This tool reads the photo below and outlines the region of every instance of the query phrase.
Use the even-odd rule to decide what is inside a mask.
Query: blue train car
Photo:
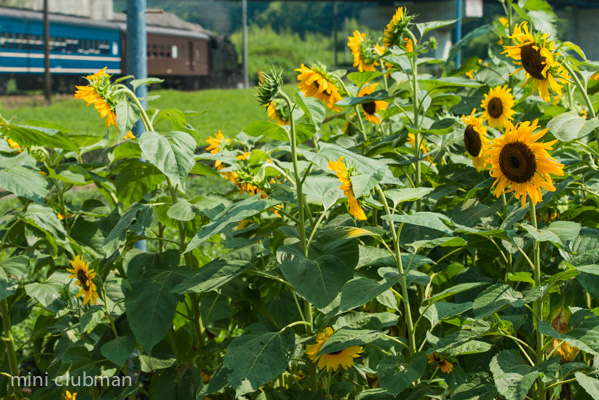
[[[122,74],[122,50],[121,33],[116,23],[90,20],[85,18],[50,14],[50,67],[54,91],[71,91],[75,83],[80,82],[81,76],[93,73],[107,66],[107,73],[118,75]],[[43,31],[43,21],[41,12],[0,7],[0,93],[10,78],[15,79],[19,90],[37,89],[42,87],[44,70]]]

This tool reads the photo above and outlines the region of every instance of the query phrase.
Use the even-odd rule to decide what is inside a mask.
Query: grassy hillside
[[[199,115],[188,118],[189,123],[197,129],[202,140],[215,133],[220,129],[227,135],[235,135],[250,123],[256,120],[267,120],[265,108],[259,105],[254,96],[254,88],[239,90],[207,90],[192,92],[185,92],[173,90],[161,90],[149,92],[152,96],[159,95],[158,99],[150,101],[149,106],[161,109],[176,108],[182,110],[190,110],[203,112]],[[6,118],[15,117],[17,122],[22,124],[34,121],[44,120],[67,127],[81,133],[92,133],[101,134],[106,127],[92,106],[87,107],[84,101],[72,99],[69,95],[56,100],[52,105],[46,106],[34,101],[23,102],[24,106],[13,109],[14,105],[8,106],[8,100],[0,101],[0,113]],[[290,94],[294,89],[290,86],[286,88]]]

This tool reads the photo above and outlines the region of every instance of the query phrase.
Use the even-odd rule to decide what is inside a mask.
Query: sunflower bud
[[[429,41],[429,47],[431,50],[435,50],[437,47],[437,41],[435,37],[432,37]]]
[[[257,93],[256,95],[260,104],[266,106],[270,104],[275,98],[279,90],[284,82],[283,75],[283,71],[278,71],[272,67],[270,73],[262,73],[261,80],[260,84],[257,87]]]
[[[415,17],[406,14],[403,7],[399,7],[391,20],[387,26],[384,33],[383,42],[386,48],[396,45],[406,45],[407,38],[406,37],[407,33],[406,32],[409,28],[410,21]]]

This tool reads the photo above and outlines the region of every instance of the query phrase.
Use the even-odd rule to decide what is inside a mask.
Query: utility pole
[[[458,43],[462,38],[462,19],[463,15],[462,11],[463,5],[462,0],[456,0],[456,18],[457,18],[455,30],[455,43]],[[455,60],[456,64],[456,68],[459,68],[461,64],[461,51],[456,52],[456,58]]]
[[[49,19],[48,0],[44,0],[43,19],[44,53],[44,92],[46,103],[50,105],[52,96],[51,85],[50,62],[50,46],[49,23]]]
[[[242,20],[243,32],[243,58],[244,80],[244,87],[249,89],[249,78],[248,55],[248,43],[247,20],[247,0],[242,0],[242,16],[243,22]]]
[[[142,79],[147,78],[147,47],[146,24],[146,0],[127,0],[127,21],[126,44],[126,62],[127,74],[134,75],[135,79]],[[139,98],[143,98],[147,97],[147,85],[141,85],[136,89],[136,94]],[[144,131],[143,125],[138,121],[132,130],[135,137],[139,137]],[[135,243],[134,247],[146,252],[146,240],[140,240]],[[141,100],[143,108],[147,108],[147,100]]]

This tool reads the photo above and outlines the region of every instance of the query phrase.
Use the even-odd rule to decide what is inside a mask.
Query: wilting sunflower
[[[490,90],[485,96],[480,106],[485,110],[482,117],[488,121],[488,125],[494,128],[504,128],[511,119],[515,111],[513,110],[514,102],[514,98],[506,84],[505,86],[498,86]]]
[[[462,117],[463,122],[467,125],[464,134],[464,144],[468,153],[472,156],[474,167],[479,171],[485,168],[485,166],[488,156],[486,149],[490,142],[487,136],[487,129],[483,124],[482,117],[474,117],[475,111],[473,108],[471,115]]]
[[[453,368],[453,364],[448,361],[441,355],[435,352],[433,353],[432,353],[427,356],[428,362],[430,364],[435,364],[440,368],[442,372],[447,373],[448,373],[452,372]]]
[[[313,97],[324,102],[327,107],[333,111],[342,111],[341,107],[335,106],[335,103],[341,100],[342,98],[338,88],[335,83],[335,78],[326,72],[324,66],[318,65],[312,65],[311,68],[305,67],[303,63],[300,68],[295,70],[301,73],[296,77],[300,81],[298,85],[299,89],[308,97]]]
[[[545,101],[550,102],[549,87],[561,97],[562,95],[561,83],[567,83],[568,75],[564,68],[557,60],[559,53],[554,50],[555,46],[555,42],[547,42],[548,34],[542,34],[538,33],[534,36],[529,32],[527,22],[522,22],[521,24],[514,27],[513,35],[508,37],[513,39],[516,45],[512,46],[504,46],[504,53],[515,60],[514,63],[523,66],[515,72],[525,69],[526,75],[526,84],[533,81],[533,94],[538,90],[541,98]]]
[[[70,262],[72,268],[66,270],[72,274],[67,277],[77,279],[74,285],[81,286],[81,288],[77,296],[84,296],[83,304],[91,303],[94,304],[99,297],[96,286],[93,282],[93,279],[96,275],[93,269],[89,269],[88,262],[82,257],[79,254],[74,260]]]
[[[215,135],[215,137],[209,136],[209,138],[205,141],[211,145],[205,149],[210,151],[213,154],[219,153],[225,145],[232,143],[229,138],[225,138],[221,130],[219,130]],[[216,159],[215,164],[215,168],[219,171],[222,167],[222,162]]]
[[[498,198],[505,189],[505,193],[514,192],[515,197],[521,200],[522,208],[526,206],[526,196],[529,195],[534,205],[542,201],[542,195],[541,188],[550,191],[555,191],[550,174],[563,175],[563,165],[550,156],[547,150],[551,150],[553,145],[557,140],[545,143],[536,142],[547,133],[547,129],[533,133],[538,127],[538,120],[532,122],[522,122],[515,126],[509,123],[503,136],[492,141],[489,147],[490,158],[487,163],[491,164],[490,175],[496,179],[492,186],[496,186],[493,194]]]
[[[360,354],[363,350],[361,346],[352,346],[336,352],[317,355],[324,344],[333,333],[334,332],[331,327],[327,327],[324,331],[318,333],[316,337],[316,344],[306,345],[306,353],[311,360],[317,364],[319,369],[324,370],[324,369],[336,371],[340,367],[345,370],[353,366],[354,362],[354,358],[358,358]]]
[[[68,389],[64,395],[63,399],[66,400],[76,400],[76,397],[77,393],[75,392],[71,394]]]
[[[563,342],[559,339],[555,339],[553,343],[553,347],[556,348],[555,352],[560,355],[560,360],[562,363],[569,362],[573,361],[576,357],[580,351],[578,348],[571,346],[568,342]],[[551,325],[554,329],[561,334],[565,334],[569,329],[568,325],[571,313],[568,309],[561,308],[556,316],[551,320]]]
[[[388,103],[384,101],[372,101],[370,102],[362,103],[361,106],[363,110],[367,120],[373,123],[378,124],[382,122],[377,113],[382,110],[386,110],[388,106]],[[358,97],[362,97],[373,93],[378,83],[364,87],[359,91]]]
[[[350,214],[359,220],[366,220],[367,218],[359,203],[355,197],[349,175],[345,166],[342,161],[344,156],[341,156],[337,162],[329,160],[328,169],[335,172],[338,178],[342,184],[339,188],[344,191],[344,195],[348,197],[347,198],[349,209]]]
[[[280,99],[275,99],[267,105],[267,110],[268,116],[270,120],[276,122],[280,126],[290,125],[289,116],[289,109],[286,102]]]
[[[95,109],[100,113],[102,119],[106,118],[106,127],[109,127],[111,124],[116,126],[116,115],[114,111],[116,105],[113,102],[110,98],[109,92],[110,88],[110,75],[106,74],[106,67],[94,74],[86,76],[86,78],[90,84],[87,86],[76,86],[77,90],[74,97],[76,99],[81,99],[86,101],[88,105],[94,104]]]
[[[358,68],[359,72],[368,71],[375,71],[375,67],[379,65],[375,57],[376,53],[372,49],[372,43],[365,33],[360,33],[357,29],[353,34],[353,36],[348,36],[348,46],[351,50],[354,60],[353,66]]]
[[[396,45],[403,45],[408,52],[412,52],[414,44],[411,39],[405,36],[405,32],[412,17],[406,14],[403,7],[398,7],[395,14],[387,26],[384,32],[383,43],[386,48]]]

